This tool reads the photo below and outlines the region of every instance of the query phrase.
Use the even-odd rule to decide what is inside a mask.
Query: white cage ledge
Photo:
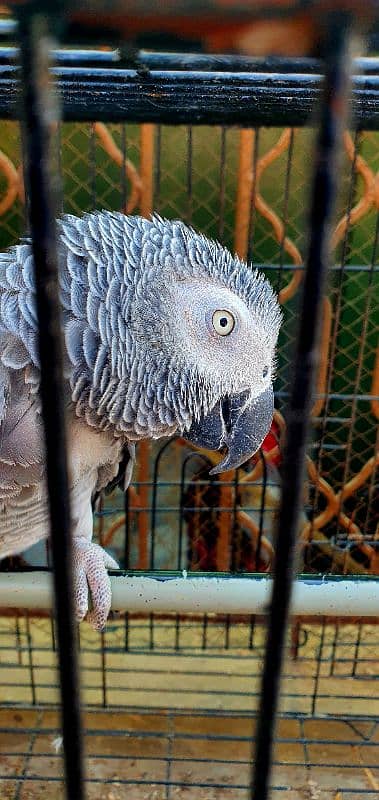
[[[112,575],[112,609],[120,611],[147,612],[258,614],[267,614],[270,601],[273,582],[271,578],[254,576],[232,577],[224,576],[189,576],[185,573],[167,574]],[[320,576],[305,576],[295,580],[292,593],[291,614],[348,617],[377,617],[379,613],[379,579],[354,577],[346,578],[324,578]],[[50,572],[35,571],[0,574],[0,608],[50,609],[52,605],[52,581]]]

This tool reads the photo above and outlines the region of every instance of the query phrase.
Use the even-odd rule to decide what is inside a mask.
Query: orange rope
[[[379,418],[379,346],[376,351],[375,363],[373,372],[371,394],[372,397],[371,402],[371,406],[373,413],[378,420]]]
[[[302,531],[301,538],[306,541],[309,541],[313,530],[318,530],[329,522],[335,516],[338,511],[339,503],[337,496],[328,482],[319,475],[313,461],[307,455],[306,463],[309,477],[325,498],[327,502],[326,508],[310,522],[306,523]]]
[[[252,195],[253,175],[253,160],[255,137],[255,132],[251,130],[243,129],[240,132],[239,157],[235,220],[235,226],[234,247],[235,251],[240,258],[246,260],[248,252],[251,202]]]
[[[0,150],[0,168],[7,182],[7,189],[5,194],[0,201],[0,215],[5,214],[12,205],[18,195],[20,182],[18,173],[13,163],[4,152]]]
[[[102,123],[94,123],[94,130],[104,149],[113,161],[125,169],[125,172],[131,184],[131,192],[125,210],[126,213],[131,213],[137,206],[141,197],[143,184],[137,170],[129,159],[125,159],[124,155],[114,140],[107,127]]]
[[[337,225],[332,238],[332,248],[334,249],[343,238],[346,232],[348,225],[354,225],[363,216],[368,212],[375,199],[375,183],[373,173],[361,155],[356,155],[355,160],[355,169],[362,177],[364,184],[364,191],[362,196],[356,205],[351,209],[349,213],[345,214]],[[349,133],[345,132],[344,137],[344,144],[347,155],[353,164],[354,156],[355,151],[353,141]]]
[[[140,196],[140,211],[143,216],[149,216],[153,209],[153,183],[155,126],[151,124],[140,125],[140,173],[142,185]],[[149,565],[148,552],[149,528],[149,512],[141,509],[147,509],[149,502],[149,486],[140,484],[138,495],[140,509],[138,513],[138,546],[139,550],[138,561],[138,569],[147,569]],[[151,446],[149,441],[143,441],[139,443],[138,454],[138,481],[143,483],[148,481]]]
[[[246,259],[248,250],[248,237],[250,221],[251,203],[253,198],[256,210],[271,224],[275,238],[284,248],[296,266],[301,266],[302,262],[301,254],[295,244],[285,233],[283,223],[273,209],[266,203],[259,190],[260,181],[264,172],[289,146],[291,138],[291,129],[284,130],[273,147],[257,160],[256,169],[256,175],[254,175],[253,152],[254,152],[255,134],[253,130],[242,130],[240,134],[239,161],[237,187],[235,229],[235,237],[234,244],[236,253],[242,258]],[[302,279],[302,272],[297,270],[287,286],[283,288],[279,294],[279,301],[283,303],[288,301],[295,293]],[[256,184],[254,193],[253,193],[254,180]]]
[[[142,190],[140,196],[140,211],[141,215],[146,217],[150,216],[153,210],[153,190],[154,158],[155,128],[153,124],[142,124],[140,127],[140,173],[142,184]]]
[[[325,396],[327,384],[328,370],[328,366],[329,362],[328,358],[332,327],[332,307],[329,298],[324,297],[323,302],[323,311],[319,352],[319,364],[316,382],[316,393],[321,396],[316,399],[311,412],[312,416],[316,417],[320,415],[325,402]]]
[[[344,500],[355,492],[365,483],[379,463],[379,452],[369,459],[359,472],[349,481],[337,495],[340,501],[342,495]]]
[[[216,550],[216,554],[217,566],[220,571],[225,572],[229,571],[230,567],[231,545],[232,521],[232,513],[234,494],[234,486],[228,486],[221,482],[220,485],[220,507],[228,509],[219,512],[218,521],[218,532]],[[234,471],[230,471],[223,474],[222,478],[225,483],[232,482],[234,475]]]
[[[238,510],[236,513],[236,518],[240,524],[250,532],[255,545],[256,545],[258,540],[259,534],[259,527],[254,521],[246,512],[242,510]],[[271,563],[274,557],[274,551],[273,547],[269,541],[265,536],[262,536],[261,541],[261,555],[265,550],[267,554],[267,560]]]

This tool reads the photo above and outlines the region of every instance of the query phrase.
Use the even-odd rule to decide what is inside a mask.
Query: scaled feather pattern
[[[157,216],[147,219],[109,212],[99,212],[78,217],[64,215],[58,222],[59,281],[65,349],[65,385],[68,425],[70,484],[75,564],[75,589],[78,620],[87,613],[89,585],[93,606],[90,617],[95,627],[103,627],[110,605],[110,587],[106,567],[117,566],[112,558],[92,542],[91,497],[114,478],[125,448],[140,440],[189,433],[193,424],[205,424],[225,398],[234,397],[260,398],[272,385],[276,343],[281,320],[277,299],[267,280],[217,243],[210,241],[179,221],[168,221]],[[39,397],[38,325],[35,294],[34,267],[31,244],[25,241],[0,255],[0,557],[20,552],[49,533],[46,497],[44,452]],[[230,336],[215,328],[214,311],[227,321],[234,320]]]

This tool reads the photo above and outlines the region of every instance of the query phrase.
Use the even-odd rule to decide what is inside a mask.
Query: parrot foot
[[[107,568],[118,569],[118,564],[102,547],[83,538],[74,538],[73,545],[74,592],[76,611],[76,621],[81,622],[87,614],[87,619],[95,629],[100,631],[104,629],[111,605],[111,586]],[[89,590],[92,598],[92,609],[88,611]]]

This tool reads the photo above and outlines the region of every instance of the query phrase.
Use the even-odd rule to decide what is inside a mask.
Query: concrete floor
[[[124,711],[94,711],[85,714],[87,790],[89,800],[161,800],[196,797],[200,800],[246,800],[250,773],[251,738],[256,722],[243,716],[207,716],[200,714],[129,713]],[[279,721],[272,782],[272,800],[357,800],[364,797],[379,798],[379,729],[371,722],[356,720],[353,727],[345,720],[284,719]],[[59,730],[57,712],[20,709],[2,709],[0,715],[0,795],[3,800],[51,800],[63,798],[61,753],[59,749]]]
[[[256,626],[253,650],[246,647],[251,632],[248,623],[231,626],[226,644],[226,624],[209,624],[206,650],[202,649],[203,623],[181,621],[178,637],[174,619],[154,622],[153,639],[150,619],[131,619],[128,631],[129,650],[125,649],[125,623],[121,620],[109,623],[103,638],[85,625],[80,626],[83,703],[97,707],[84,713],[88,800],[247,800],[262,666],[264,628]],[[298,659],[286,660],[272,782],[272,800],[379,800],[379,766],[378,627],[362,624],[357,648],[357,626],[302,626]],[[0,800],[63,800],[61,752],[59,748],[59,719],[52,706],[58,702],[56,663],[49,619],[0,618]]]

